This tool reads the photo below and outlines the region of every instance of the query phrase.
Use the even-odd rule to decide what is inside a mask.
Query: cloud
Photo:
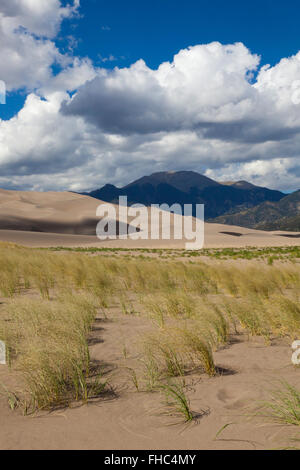
[[[111,54],[107,57],[102,57],[100,53],[98,56],[100,61],[104,63],[107,62],[113,62],[118,60],[118,58],[117,58]]]
[[[9,121],[0,121],[0,186],[31,189],[86,190],[99,187],[108,182],[121,185],[141,176],[155,171],[188,169],[198,171],[221,180],[247,179],[255,183],[280,189],[291,190],[300,188],[300,117],[296,82],[300,75],[300,54],[281,60],[277,65],[260,67],[260,57],[250,52],[243,44],[223,45],[216,42],[181,50],[171,62],[162,63],[156,70],[151,70],[142,59],[127,68],[96,69],[88,58],[83,59],[62,57],[62,71],[54,77],[52,73],[41,75],[39,87],[29,93],[23,109]],[[39,39],[45,44],[53,41]]]
[[[118,134],[148,133],[207,129],[214,122],[221,124],[243,119],[249,108],[249,100],[253,101],[257,93],[248,81],[248,74],[257,68],[259,61],[258,56],[252,55],[244,45],[240,44],[224,46],[219,43],[195,46],[181,51],[175,56],[172,63],[164,63],[156,70],[149,69],[142,59],[128,68],[118,68],[101,75],[81,89],[67,106],[63,107],[63,113],[80,115],[99,126],[102,130]]]
[[[267,161],[263,160],[257,160],[245,163],[241,163],[231,164],[216,170],[212,170],[210,169],[206,171],[206,176],[224,181],[241,180],[250,180],[257,185],[287,191],[300,189],[300,166],[298,158],[275,158]]]
[[[286,140],[300,133],[300,118],[298,110],[292,101],[294,81],[300,76],[300,53],[292,58],[282,60],[278,65],[272,68],[267,66],[260,69],[254,85],[251,74],[258,69],[259,57],[252,53],[241,43],[225,46],[218,43],[195,46],[181,51],[175,56],[172,63],[164,63],[156,70],[149,69],[144,61],[140,60],[129,68],[115,69],[99,76],[80,89],[70,102],[62,107],[62,112],[66,115],[78,115],[95,124],[103,131],[123,135],[181,131],[186,130],[197,132],[202,139],[219,139],[223,141],[238,141],[251,143]]]
[[[79,0],[75,0],[73,4],[62,8],[60,0],[1,0],[0,9],[0,60],[1,66],[0,79],[5,81],[8,92],[24,88],[31,90],[40,86],[52,76],[52,65],[56,63],[61,66],[72,62],[72,58],[61,54],[52,39],[57,35],[63,18],[69,18],[77,14],[79,6]]]
[[[44,82],[42,86],[39,87],[38,92],[40,96],[47,97],[53,93],[60,92],[73,92],[89,81],[95,78],[99,72],[94,67],[90,59],[86,58],[81,59],[75,57],[70,64],[65,66],[60,73],[54,76],[50,76],[49,79]],[[66,95],[68,100],[70,95]]]
[[[54,38],[57,34],[61,24],[64,18],[69,18],[78,14],[78,9],[80,5],[80,0],[74,0],[72,5],[62,6],[60,0],[1,0],[0,13],[4,27],[7,32],[17,30],[21,27],[33,34],[42,37]]]

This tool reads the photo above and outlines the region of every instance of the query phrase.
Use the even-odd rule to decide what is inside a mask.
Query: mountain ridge
[[[166,203],[170,205],[177,202],[181,205],[188,204],[205,204],[206,218],[213,219],[222,215],[247,209],[254,207],[266,201],[276,202],[284,198],[285,194],[279,191],[269,189],[253,185],[245,181],[224,183],[220,183],[196,172],[190,171],[179,171],[177,172],[162,172],[154,173],[148,176],[144,176],[136,180],[121,188],[108,184],[97,190],[82,194],[112,203],[117,203],[119,196],[127,196],[128,200],[128,204],[140,203],[146,205]]]
[[[238,225],[244,227],[270,231],[278,230],[299,231],[300,227],[300,190],[299,190],[287,195],[279,201],[275,202],[267,201],[257,206],[244,211],[233,213],[235,214],[225,214],[214,219],[214,222],[219,223],[223,223],[227,225]]]

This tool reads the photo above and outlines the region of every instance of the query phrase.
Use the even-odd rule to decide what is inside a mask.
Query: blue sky
[[[0,187],[27,189],[62,189],[85,190],[98,187],[108,182],[121,185],[136,177],[156,171],[188,169],[198,171],[217,179],[243,179],[282,190],[292,190],[300,188],[300,61],[299,4],[293,0],[279,1],[264,0],[248,2],[216,0],[212,2],[191,0],[184,1],[156,0],[149,2],[112,0],[108,3],[97,0],[40,0],[37,7],[29,0],[2,0],[0,7],[0,80],[5,82],[7,89],[6,105],[0,105]]]
[[[116,57],[126,57],[125,62],[119,61],[120,66],[129,65],[142,57],[151,68],[155,68],[163,61],[170,60],[177,51],[192,45],[219,41],[224,44],[242,42],[253,51],[262,55],[264,63],[274,64],[282,57],[287,57],[299,51],[300,32],[299,27],[300,4],[294,0],[281,1],[267,0],[254,0],[250,2],[216,0],[212,1],[190,0],[180,1],[168,0],[138,1],[134,0],[124,1],[112,0],[108,2],[96,0],[81,0],[84,17],[79,21],[75,35],[82,39],[78,48],[79,54],[91,56],[96,61],[100,50],[103,56],[107,57],[111,54]]]
[[[89,56],[96,65],[106,68],[129,66],[140,58],[144,59],[149,67],[156,68],[164,61],[171,60],[175,53],[182,49],[192,45],[209,43],[217,40],[224,44],[243,42],[248,48],[261,56],[263,64],[276,64],[280,59],[297,53],[300,47],[300,31],[299,26],[300,4],[292,0],[281,1],[275,0],[254,0],[250,2],[215,0],[213,2],[194,0],[176,1],[172,0],[156,0],[142,2],[135,0],[124,1],[120,0],[101,1],[97,0],[81,0],[80,17],[63,23],[60,33],[55,41],[60,49],[67,50],[71,35],[78,42],[73,52],[82,57]],[[22,91],[10,94],[6,107],[0,107],[0,118],[5,119],[10,118],[23,106],[26,94]]]

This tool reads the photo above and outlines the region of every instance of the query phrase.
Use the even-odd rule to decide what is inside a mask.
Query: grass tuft
[[[275,422],[281,424],[300,426],[300,391],[296,388],[286,382],[281,382],[281,387],[275,390],[271,393],[272,401],[267,401],[262,404],[262,409],[259,413],[260,416],[270,419]]]
[[[166,384],[161,384],[159,388],[164,394],[166,402],[166,404],[169,409],[169,414],[178,416],[182,417],[184,422],[189,422],[194,419],[194,415],[190,408],[190,403],[184,389],[185,387],[184,382],[180,382],[176,383],[169,382]]]

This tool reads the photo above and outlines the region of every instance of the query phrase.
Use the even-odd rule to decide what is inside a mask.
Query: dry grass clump
[[[179,416],[186,423],[191,421],[194,419],[194,415],[191,409],[189,400],[185,392],[185,386],[184,382],[180,382],[176,383],[170,381],[166,384],[161,384],[159,388],[164,394],[166,405],[168,410],[167,414],[175,416]]]
[[[280,336],[287,336],[293,339],[298,339],[300,332],[300,306],[298,300],[291,299],[287,297],[282,295],[273,297],[271,303],[271,310],[270,319],[275,335]]]
[[[176,293],[169,292],[165,294],[161,294],[154,297],[150,295],[144,297],[141,301],[149,316],[154,323],[160,328],[164,328],[167,323],[178,323],[176,320],[182,321],[183,320],[201,336],[207,338],[212,347],[217,347],[225,344],[229,341],[230,327],[230,323],[228,319],[222,311],[221,307],[209,301],[204,297],[189,294],[177,291]]]
[[[260,416],[281,424],[300,426],[300,390],[286,382],[282,382],[281,386],[271,392],[271,401],[267,401],[262,404],[261,411],[257,414]]]
[[[216,280],[219,290],[229,294],[234,297],[253,295],[257,295],[268,298],[275,293],[281,292],[285,289],[294,288],[299,288],[300,284],[300,275],[299,268],[292,265],[276,267],[272,266],[255,266],[253,265],[241,267],[226,264],[224,265],[219,263],[213,266],[209,265],[208,270],[211,278]]]
[[[268,320],[268,316],[263,302],[259,297],[249,296],[248,298],[238,299],[224,299],[224,308],[227,314],[230,319],[231,323],[235,325],[235,329],[238,330],[237,324],[253,336],[263,336],[268,342],[271,334],[271,328]]]
[[[181,270],[182,272],[181,277],[184,281],[183,287],[185,291],[190,292],[194,292],[196,295],[205,296],[209,294],[216,294],[219,292],[219,288],[215,274],[207,264],[201,262],[197,262],[197,264],[191,265],[184,265],[184,269],[181,263]]]
[[[300,309],[298,301],[279,294],[280,295],[273,295],[269,300],[262,296],[250,296],[242,298],[228,299],[223,299],[223,306],[232,324],[236,326],[238,321],[239,325],[253,336],[262,336],[268,341],[273,337],[287,337],[291,339],[295,339],[299,338],[300,332]]]
[[[220,345],[224,345],[229,342],[230,332],[230,327],[231,329],[230,323],[224,312],[222,312],[221,308],[217,305],[211,304],[209,313],[206,317],[206,322],[211,333],[213,339],[212,343],[217,347]]]
[[[179,319],[180,320],[192,318],[195,316],[197,307],[197,301],[194,296],[188,294],[182,291],[177,290],[175,291],[167,291],[163,293],[156,294],[155,296],[149,295],[141,297],[141,302],[145,308],[150,317],[159,327],[163,327],[167,318]]]
[[[167,378],[184,376],[188,371],[197,370],[206,373],[210,376],[215,375],[216,370],[213,358],[212,348],[208,340],[188,328],[171,328],[169,327],[154,333],[146,335],[143,339],[142,363],[144,367],[143,375],[149,389],[154,389],[160,381]]]
[[[178,331],[179,335],[183,343],[184,351],[189,357],[193,364],[196,368],[200,367],[210,376],[215,375],[216,371],[211,346],[207,340],[199,335],[195,330],[187,328]]]
[[[26,404],[26,409],[45,408],[69,404],[73,400],[87,400],[89,391],[89,367],[90,361],[87,337],[95,317],[98,305],[96,299],[88,294],[73,294],[55,301],[37,300],[21,298],[13,301],[7,308],[7,314],[0,320],[0,335],[7,344],[9,362],[15,371],[19,372],[25,385],[22,401]]]
[[[22,275],[19,262],[19,257],[18,250],[12,249],[10,245],[5,244],[3,248],[0,249],[0,260],[1,264],[0,279],[0,292],[3,297],[13,297],[16,293],[20,291],[21,283],[21,275]]]

